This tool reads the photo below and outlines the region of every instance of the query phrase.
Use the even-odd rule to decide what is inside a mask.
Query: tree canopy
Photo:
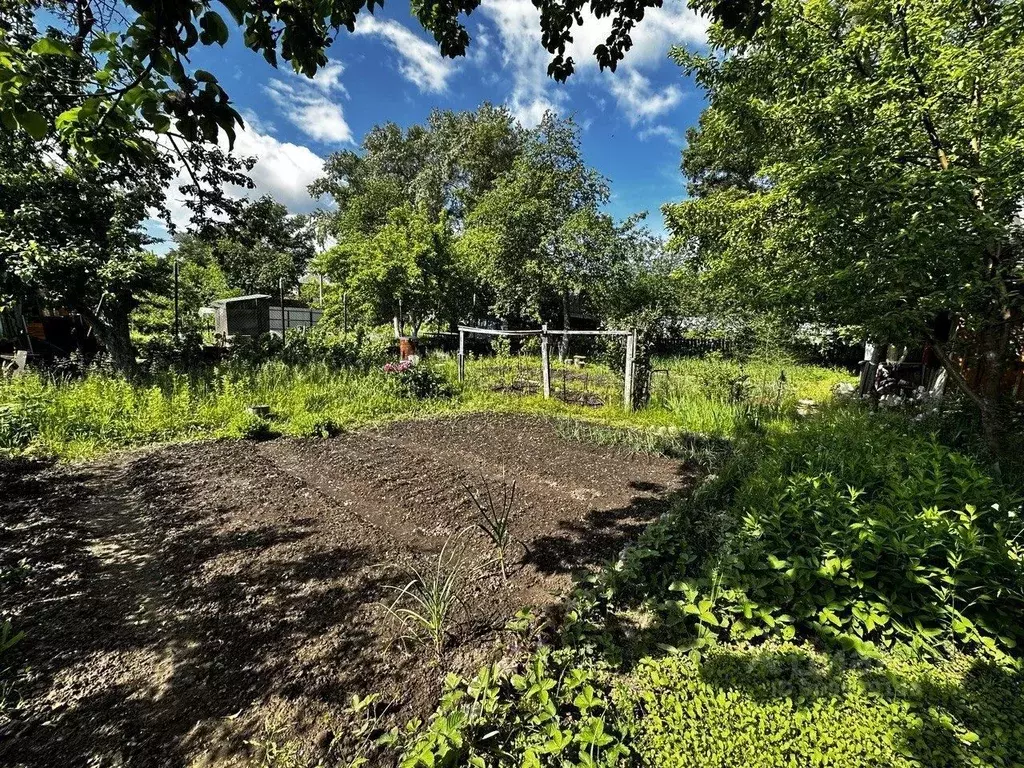
[[[948,357],[945,340],[933,332],[937,314],[951,312],[982,344],[989,363],[989,392],[980,395],[992,405],[1022,313],[1021,211],[1024,189],[1024,5],[1016,0],[835,0],[817,3],[779,0],[752,37],[717,24],[709,35],[715,50],[704,56],[676,48],[671,55],[706,89],[710,104],[690,136],[683,164],[692,198],[664,209],[677,246],[691,255],[690,265],[721,303],[786,313],[791,319],[860,326],[871,337],[888,341],[916,340],[931,335],[938,354]],[[951,375],[962,386],[956,366],[948,366]]]

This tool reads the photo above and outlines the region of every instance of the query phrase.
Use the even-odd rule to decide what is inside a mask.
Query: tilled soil
[[[409,422],[324,440],[220,441],[162,447],[75,466],[0,465],[0,550],[2,611],[27,638],[0,659],[0,679],[12,684],[0,722],[0,764],[19,766],[170,766],[235,764],[249,760],[262,739],[293,740],[313,755],[351,751],[353,726],[344,710],[352,694],[378,693],[382,726],[425,715],[434,707],[444,670],[469,671],[497,654],[508,636],[501,628],[522,606],[550,606],[571,584],[572,574],[613,558],[692,478],[677,461],[567,440],[546,420],[512,416],[478,415],[449,420]],[[399,643],[397,628],[385,608],[414,565],[428,569],[446,542],[461,555],[462,600],[441,665],[430,648]],[[493,484],[515,479],[518,491],[513,522],[515,545],[508,583],[501,578],[464,485],[480,486],[484,477]]]

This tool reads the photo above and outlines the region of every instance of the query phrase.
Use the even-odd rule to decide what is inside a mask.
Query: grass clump
[[[454,615],[461,602],[461,596],[464,580],[462,553],[460,549],[464,532],[449,538],[431,567],[426,569],[413,567],[411,577],[405,585],[389,587],[396,594],[393,602],[385,607],[389,615],[394,619],[401,629],[400,639],[410,643],[426,645],[432,649],[439,663],[443,656],[446,642],[451,631]]]
[[[508,484],[503,477],[500,484],[500,494],[492,492],[491,486],[483,476],[481,482],[483,490],[477,493],[467,485],[466,490],[479,514],[478,526],[494,547],[498,564],[503,580],[508,580],[507,565],[508,554],[513,541],[511,529],[511,519],[516,499],[517,484],[515,480]]]

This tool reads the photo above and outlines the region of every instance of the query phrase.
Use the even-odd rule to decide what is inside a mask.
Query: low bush
[[[266,418],[254,413],[247,411],[240,413],[231,420],[225,431],[226,436],[244,439],[255,440],[267,439],[274,436],[275,432],[270,421]]]
[[[41,407],[41,403],[31,400],[16,403],[0,404],[0,456],[6,455],[11,456],[19,454],[29,447],[38,432],[38,411]]]
[[[425,727],[415,722],[405,734],[394,730],[384,741],[401,746],[401,768],[428,766],[518,766],[536,768],[546,765],[568,768],[624,765],[629,752],[614,729],[604,678],[592,669],[560,661],[544,648],[533,655],[520,671],[512,674],[502,673],[496,664],[484,668],[469,682],[449,674],[439,708]]]
[[[350,368],[365,370],[382,365],[394,352],[394,341],[389,338],[368,334],[361,329],[348,333],[336,332],[325,326],[315,326],[310,329],[291,329],[283,340],[278,336],[265,335],[238,340],[232,351],[232,359],[237,365],[256,366],[272,361],[279,361],[293,366],[324,365],[335,369]]]
[[[710,648],[699,662],[684,655],[645,660],[617,685],[613,695],[618,719],[614,727],[625,734],[637,765],[772,768],[791,765],[910,768],[920,766],[1017,766],[1024,760],[1024,702],[1020,674],[961,655],[934,666],[903,654],[887,655],[880,661],[868,665],[840,654],[828,656],[801,645],[771,642],[759,647]]]
[[[928,652],[977,647],[1004,656],[1024,637],[1024,537],[1017,500],[974,461],[913,430],[905,419],[846,408],[835,409],[792,428],[745,441],[724,477],[649,529],[605,582],[601,600],[613,605],[642,603],[656,614],[661,641],[679,647],[708,645],[716,638],[751,640],[773,633],[789,640],[799,635],[823,638],[867,653],[902,641]]]
[[[441,399],[451,397],[454,393],[450,383],[445,375],[440,371],[426,363],[415,364],[409,361],[403,361],[399,363],[386,363],[382,369],[385,374],[396,379],[401,387],[407,395],[419,399]]]

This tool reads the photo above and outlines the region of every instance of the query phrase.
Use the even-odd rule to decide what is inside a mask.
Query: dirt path
[[[449,421],[414,422],[317,441],[217,442],[165,447],[74,467],[0,466],[0,562],[6,569],[24,558],[30,562],[25,576],[0,582],[2,609],[28,637],[0,663],[21,669],[0,728],[0,764],[20,766],[180,766],[241,763],[252,753],[246,742],[270,731],[322,752],[331,743],[346,751],[344,706],[352,694],[379,693],[395,723],[432,709],[441,675],[424,650],[405,651],[393,644],[395,632],[382,606],[412,563],[432,559],[448,538],[476,522],[463,484],[514,477],[521,490],[513,527],[524,551],[507,585],[498,576],[482,534],[469,532],[462,569],[467,610],[453,630],[445,668],[468,671],[496,653],[504,624],[522,605],[548,605],[571,584],[571,572],[611,559],[691,479],[677,462],[564,440],[549,422],[518,417],[472,416]]]

